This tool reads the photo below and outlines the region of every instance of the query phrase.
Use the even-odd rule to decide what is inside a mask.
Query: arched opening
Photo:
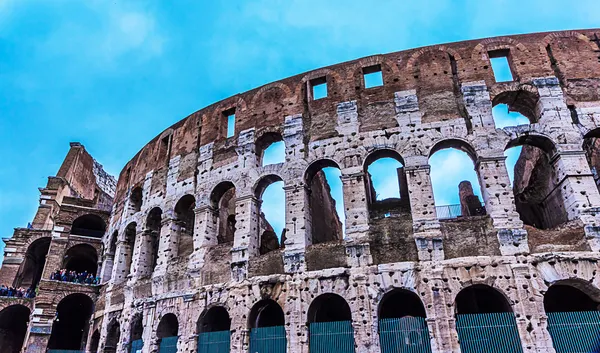
[[[285,325],[285,317],[282,308],[274,301],[270,299],[263,299],[254,305],[250,312],[248,324],[250,331],[250,352],[259,352],[264,351],[264,347],[271,347],[271,352],[286,352],[287,343]]]
[[[341,179],[341,172],[336,163],[330,160],[321,160],[312,163],[306,171],[305,179],[307,187],[310,221],[306,223],[310,226],[310,233],[310,243],[316,244],[334,241],[339,241],[343,239],[345,217],[343,199],[343,191]]]
[[[162,215],[162,210],[156,206],[149,213],[146,220],[146,235],[141,254],[145,261],[140,264],[143,275],[147,276],[152,274],[158,262],[158,251],[161,227]]]
[[[130,340],[130,353],[136,353],[140,351],[143,347],[143,338],[142,340],[143,332],[143,321],[142,314],[136,314],[133,318],[131,323]]]
[[[586,153],[586,157],[592,174],[597,187],[600,189],[600,128],[593,130],[589,132],[584,136],[584,140],[582,148]]]
[[[544,308],[548,317],[548,330],[551,336],[556,353],[579,352],[598,352],[600,348],[600,291],[590,284],[583,281],[562,281],[550,286],[544,297]]]
[[[506,353],[513,352],[523,352],[515,318],[511,306],[502,293],[487,285],[478,284],[466,287],[459,292],[455,300],[456,320],[456,326],[458,333],[461,350],[467,352],[489,351]]]
[[[536,111],[537,102],[539,98],[537,94],[524,90],[518,90],[514,91],[505,91],[495,96],[492,101],[492,106],[504,105],[492,112],[495,121],[496,127],[500,128],[508,120],[510,124],[524,122],[520,117],[520,116],[524,117],[529,121],[524,124],[539,122],[539,118]],[[512,112],[520,113],[519,117],[515,115],[510,116],[511,111]]]
[[[470,145],[460,140],[445,140],[438,143],[433,147],[429,158],[430,174],[438,219],[450,219],[460,217],[485,216],[486,211],[484,206],[478,177],[475,166],[476,153]]]
[[[118,263],[117,264],[117,269],[121,274],[121,279],[126,278],[130,273],[132,265],[133,251],[135,244],[136,235],[137,231],[137,224],[134,222],[128,224],[125,230],[124,239],[124,243],[120,246],[122,246],[122,253]]]
[[[118,231],[114,231],[110,239],[109,248],[109,254],[113,254],[113,257],[116,252],[116,248],[118,237]]]
[[[48,349],[67,350],[82,350],[85,346],[84,339],[87,335],[89,321],[93,308],[93,301],[86,295],[78,293],[69,295],[60,301],[57,307],[56,315],[52,326],[52,330],[48,345]]]
[[[3,353],[20,353],[23,345],[27,330],[30,314],[29,308],[19,304],[11,305],[0,311],[0,345]]]
[[[193,238],[195,218],[195,213],[194,211],[196,203],[194,196],[190,195],[184,195],[177,203],[174,210],[175,212],[175,219],[174,221],[177,227],[178,239],[178,256],[185,258],[189,256],[193,251]]]
[[[280,133],[270,132],[262,135],[257,141],[255,145],[256,147],[256,152],[260,165],[263,166],[274,164],[277,164],[285,162],[285,144]]]
[[[102,238],[106,229],[106,225],[102,218],[96,215],[90,214],[86,214],[88,215],[81,216],[74,220],[71,229],[70,234],[91,237],[98,238]]]
[[[411,352],[431,352],[431,346],[429,333],[426,321],[426,314],[425,309],[418,295],[410,291],[403,289],[396,289],[385,294],[382,299],[379,305],[378,315],[379,321],[379,338],[382,353]]]
[[[314,299],[309,307],[307,315],[309,330],[309,349],[311,353],[324,353],[333,351],[344,353],[353,353],[355,348],[354,337],[354,333],[352,325],[352,317],[350,308],[346,301],[340,296],[336,294],[329,293],[321,295]]]
[[[120,338],[120,326],[119,322],[115,319],[114,319],[109,323],[107,335],[106,339],[104,353],[113,353],[117,351],[118,345]]]
[[[516,210],[524,224],[540,229],[550,229],[568,221],[568,217],[563,201],[562,188],[557,185],[556,173],[552,160],[555,150],[553,142],[543,136],[524,135],[508,143],[505,153],[507,160],[507,169],[512,182]]]
[[[97,264],[98,258],[96,249],[92,246],[88,244],[78,244],[68,249],[63,259],[63,268],[69,272],[72,271],[79,275],[85,274],[84,279],[91,275],[95,277],[97,269]],[[80,278],[77,281],[81,283]]]
[[[258,229],[259,245],[259,251],[260,255],[282,248],[285,240],[285,193],[283,189],[283,182],[279,176],[275,175],[268,175],[260,180],[257,185],[255,192],[259,207],[259,225]]]
[[[98,353],[99,343],[100,338],[100,334],[98,330],[95,330],[92,335],[91,337],[90,348],[90,352],[93,353]]]
[[[172,313],[168,313],[162,317],[160,321],[158,326],[156,335],[158,342],[159,348],[159,352],[176,352],[177,348],[178,334],[178,320],[176,316]]]
[[[140,211],[141,209],[143,197],[143,192],[141,187],[136,187],[131,191],[130,198],[130,207],[132,211],[132,213],[136,213]]]
[[[509,127],[513,126],[526,125],[530,124],[530,120],[522,114],[516,111],[511,111],[508,105],[503,103],[495,105],[492,109],[492,113],[496,129],[497,128],[502,128]]]
[[[404,170],[404,163],[400,155],[396,151],[385,149],[374,151],[364,161],[365,182],[367,201],[371,219],[394,216],[410,216],[410,201],[408,195],[408,189],[406,176]]]
[[[197,322],[198,342],[197,353],[207,353],[212,352],[227,353],[230,349],[230,338],[231,334],[230,329],[231,320],[226,309],[221,306],[214,306],[203,313]]]
[[[44,237],[34,241],[27,249],[24,260],[19,269],[13,285],[16,288],[22,287],[25,288],[36,288],[42,276],[51,240],[51,237]]]
[[[232,243],[234,238],[235,228],[235,219],[236,195],[235,186],[230,182],[222,182],[215,187],[211,194],[211,205],[216,212],[217,222],[217,243],[220,244]]]

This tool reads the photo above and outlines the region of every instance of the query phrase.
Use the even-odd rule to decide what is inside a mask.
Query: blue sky
[[[508,34],[598,26],[599,1],[579,0],[576,7],[566,1],[449,1],[337,1],[298,0],[276,1],[160,1],[0,0],[0,172],[0,237],[12,236],[12,228],[26,226],[36,211],[39,194],[37,188],[45,186],[47,176],[55,174],[67,151],[69,141],[80,141],[110,173],[117,175],[122,167],[142,146],[168,126],[206,105],[240,92],[305,71],[365,56],[433,44]]]

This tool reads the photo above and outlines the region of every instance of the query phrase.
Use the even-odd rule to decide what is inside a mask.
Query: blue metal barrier
[[[309,329],[309,345],[310,353],[355,353],[354,333],[351,321],[338,321],[336,322],[329,322],[311,323]]]
[[[230,343],[231,333],[228,329],[228,331],[223,331],[200,333],[198,336],[198,344],[197,353],[229,353],[230,349]]]
[[[379,338],[382,353],[431,353],[431,345],[429,332],[425,318],[417,317],[404,317],[402,318],[397,318],[383,319],[379,321]]]
[[[600,312],[596,311],[588,311],[586,312],[552,312],[548,313],[548,330],[553,341],[553,345],[557,353],[571,353],[580,352],[591,353],[600,352]]]
[[[171,337],[165,337],[160,340],[159,349],[159,353],[176,353],[177,351],[177,346],[178,336],[173,336]]]
[[[137,339],[139,340],[134,340],[134,341],[130,343],[130,348],[129,352],[132,353],[140,353],[143,347],[143,340],[141,339]]]
[[[85,353],[85,350],[68,350],[54,349],[50,349],[52,350],[48,350],[47,353]]]
[[[475,314],[465,314],[457,315],[456,327],[458,332],[460,346],[462,353],[478,353],[483,352],[506,353],[522,353],[522,345],[520,339],[514,314],[511,312],[503,313]]]
[[[249,353],[285,353],[287,346],[286,332],[284,326],[275,326],[273,327],[255,328],[250,331],[250,346]]]

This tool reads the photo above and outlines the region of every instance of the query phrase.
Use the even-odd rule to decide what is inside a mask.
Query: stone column
[[[514,200],[514,196],[505,162],[506,156],[501,156],[483,157],[479,157],[476,163],[476,169],[487,214],[491,216],[494,227],[498,232],[498,238],[500,245],[500,250],[502,255],[511,255],[528,253],[529,249],[527,241],[527,233],[523,228],[523,224],[516,210]]]
[[[413,235],[417,245],[418,257],[420,261],[434,261],[443,260],[444,256],[441,231],[439,221],[436,214],[434,197],[433,192],[430,175],[430,168],[426,156],[410,156],[405,158],[405,167],[408,190],[410,198],[411,213],[413,218]]]
[[[426,286],[427,290],[422,298],[423,303],[427,316],[426,320],[431,340],[432,348],[432,352],[439,353],[452,353],[453,342],[455,338],[454,318],[451,304],[450,308],[447,304],[446,296],[440,293],[447,284],[444,280],[445,275],[442,268],[431,269],[431,273],[423,273],[422,276],[429,278],[428,285]]]
[[[345,244],[348,264],[351,266],[367,266],[372,264],[373,262],[368,241],[369,229],[369,214],[364,179],[365,175],[360,166],[347,168],[342,171],[343,196],[345,212]]]
[[[147,264],[144,263],[146,259],[142,251],[146,250],[144,246],[148,240],[148,235],[146,230],[141,232],[137,232],[135,236],[134,246],[132,250],[132,259],[128,278],[129,277],[133,280],[137,280],[138,278],[143,277],[146,273]]]
[[[106,253],[104,257],[104,264],[103,264],[101,269],[100,276],[102,283],[105,283],[110,280],[112,275],[114,262],[115,254],[110,253]]]
[[[113,270],[112,279],[113,284],[118,284],[124,282],[129,274],[128,272],[132,263],[126,258],[131,257],[132,250],[130,245],[126,241],[122,240],[118,240],[117,243],[116,252],[115,256],[116,262],[113,266]]]
[[[234,242],[232,250],[232,262],[231,267],[233,281],[240,281],[248,277],[248,261],[250,257],[257,256],[259,251],[258,236],[258,213],[259,209],[258,200],[252,195],[247,195],[236,198],[236,227],[234,237]]]
[[[485,81],[476,81],[472,82],[466,82],[461,84],[461,90],[465,107],[466,110],[473,128],[493,128],[495,125],[492,112],[492,102]]]
[[[168,265],[177,253],[177,231],[174,220],[169,216],[163,215],[161,222],[161,226],[159,240],[157,265],[155,267],[153,276],[165,275]]]
[[[143,332],[142,337],[144,344],[143,343],[142,353],[153,353],[158,351],[158,346],[156,343],[157,341],[155,336],[154,327],[156,326],[153,319],[155,315],[156,309],[156,302],[152,302],[145,304],[143,316]]]
[[[286,239],[285,239],[283,256],[284,270],[287,273],[296,273],[306,271],[305,254],[305,247],[310,244],[311,229],[309,203],[309,196],[306,187],[299,181],[291,185],[284,186],[286,208],[285,217],[286,227],[285,231]]]
[[[194,251],[190,257],[188,267],[191,273],[198,275],[204,263],[204,258],[210,247],[218,244],[217,235],[217,228],[218,224],[216,211],[211,205],[205,205],[195,209],[195,220],[193,240]]]

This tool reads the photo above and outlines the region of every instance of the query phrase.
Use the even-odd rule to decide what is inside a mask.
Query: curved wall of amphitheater
[[[523,352],[553,352],[544,295],[555,285],[581,290],[594,301],[600,301],[600,278],[596,275],[600,246],[598,222],[600,199],[595,179],[596,147],[600,117],[600,65],[597,29],[500,37],[433,46],[359,59],[297,75],[226,99],[198,111],[165,130],[131,159],[119,176],[110,225],[103,241],[102,277],[105,283],[96,306],[89,338],[97,330],[102,350],[116,322],[120,330],[117,351],[125,351],[134,337],[135,320],[143,321],[143,330],[135,334],[144,340],[144,352],[158,352],[160,321],[176,315],[177,352],[195,352],[203,314],[212,307],[223,306],[231,318],[231,352],[248,352],[250,331],[255,323],[251,310],[260,300],[273,299],[283,310],[288,352],[308,352],[314,300],[322,294],[338,294],[350,307],[356,352],[381,352],[379,320],[384,314],[380,305],[385,295],[397,288],[414,293],[423,304],[432,352],[456,352],[460,349],[457,321],[459,292],[469,288],[493,288],[505,298],[515,318]],[[487,214],[440,221],[436,213],[428,161],[432,152],[449,147],[459,148],[473,157]],[[517,209],[504,158],[505,148],[522,145],[540,148],[547,157],[551,173],[544,212],[555,224],[539,228],[524,224]],[[381,155],[395,157],[403,163],[400,205],[382,218],[379,205],[371,198],[365,164]],[[260,208],[263,187],[279,179],[285,184],[285,240],[281,246],[260,251],[266,227]],[[345,236],[340,239],[331,207],[319,169],[333,165],[341,170],[345,216]],[[491,107],[501,103],[527,117],[532,124],[496,129]],[[261,153],[271,141],[285,142],[285,162],[262,167]],[[514,81],[496,82],[489,59],[506,55]],[[384,85],[366,89],[363,74],[381,69]],[[327,97],[314,100],[312,86],[326,81]],[[227,138],[227,115],[235,114],[235,135]]]

